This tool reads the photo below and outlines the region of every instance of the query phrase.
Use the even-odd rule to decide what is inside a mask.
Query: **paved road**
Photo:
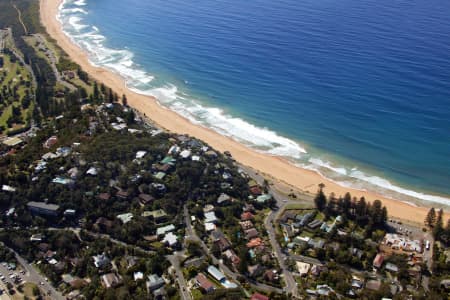
[[[283,277],[286,284],[285,291],[295,297],[299,297],[298,287],[293,275],[289,270],[285,262],[287,257],[282,251],[280,246],[276,238],[276,234],[274,229],[273,222],[278,218],[280,213],[284,210],[285,205],[296,202],[291,200],[285,201],[286,197],[278,191],[274,189],[269,184],[269,192],[274,198],[277,202],[278,210],[276,211],[271,211],[265,220],[264,224],[267,232],[269,236],[270,243],[276,258],[282,271]],[[263,185],[265,178],[252,169],[244,166],[240,166],[249,176],[256,180],[259,185]]]
[[[192,299],[191,295],[190,295],[184,275],[180,267],[180,255],[182,256],[183,255],[176,252],[174,252],[174,254],[166,256],[166,257],[170,262],[174,268],[176,276],[176,280],[178,284],[180,293],[182,299],[187,300],[188,300]]]
[[[243,275],[232,272],[229,268],[213,255],[211,254],[210,250],[204,242],[199,238],[195,232],[192,227],[190,216],[186,204],[184,207],[184,212],[186,227],[186,239],[197,242],[205,253],[211,258],[213,264],[218,265],[220,270],[228,277],[232,279],[237,283],[237,278]],[[252,287],[258,290],[268,293],[275,292],[280,294],[284,292],[284,291],[278,288],[264,284],[256,282],[249,282]]]
[[[49,59],[50,65],[54,73],[57,82],[63,85],[69,89],[72,90],[76,90],[76,87],[74,86],[70,83],[64,80],[60,74],[59,71],[56,66],[57,64],[57,59],[54,53],[51,49],[47,47],[47,44],[45,38],[40,34],[34,34],[35,37],[40,43],[41,44],[45,46],[47,56]]]
[[[30,65],[26,64],[22,55],[22,54],[17,51],[15,45],[10,49],[17,58],[24,66],[31,75],[32,79],[32,84],[35,88],[37,85],[37,83],[35,75]],[[10,39],[11,43],[14,43],[14,40],[12,36],[12,30],[11,28],[7,28],[7,35],[4,36],[5,41],[8,37]]]
[[[31,282],[39,286],[40,289],[47,295],[50,293],[52,299],[58,300],[62,300],[67,299],[63,295],[54,288],[50,283],[46,281],[45,277],[38,273],[31,264],[30,264],[16,252],[12,249],[9,249],[15,253],[16,258],[18,262],[21,266],[23,270],[25,270],[26,274],[20,276],[25,280],[23,281]],[[0,270],[7,279],[10,280],[8,273],[12,271],[8,271],[2,266],[0,266]]]

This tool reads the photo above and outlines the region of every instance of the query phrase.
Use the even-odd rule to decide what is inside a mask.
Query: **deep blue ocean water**
[[[133,90],[157,96],[160,102],[201,125],[210,127],[259,150],[286,157],[298,165],[315,170],[344,185],[369,189],[406,200],[413,198],[450,204],[450,53],[449,22],[450,2],[442,0],[343,0],[339,1],[319,0],[244,1],[232,0],[165,0],[125,0],[114,2],[103,0],[67,0],[61,9],[59,17],[66,33],[89,53],[92,63],[109,68],[123,75]]]

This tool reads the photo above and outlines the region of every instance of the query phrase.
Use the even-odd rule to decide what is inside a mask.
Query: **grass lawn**
[[[41,58],[45,59],[48,63],[50,63],[50,59],[46,56],[44,51],[41,50],[36,46],[37,40],[35,36],[26,36],[24,38],[28,45],[32,47],[33,48],[35,53]]]
[[[85,88],[88,94],[92,94],[93,92],[93,86],[87,84],[83,81],[77,77],[74,78],[69,81],[70,82],[74,85],[79,86]]]
[[[315,209],[314,205],[310,203],[304,203],[301,202],[297,203],[291,203],[287,204],[285,210],[298,210],[311,209]]]
[[[17,92],[17,96],[13,103],[4,108],[4,109],[0,116],[0,126],[4,126],[7,130],[7,121],[12,113],[12,106],[21,106],[20,100],[25,94],[26,90],[28,90],[27,86],[21,83],[21,78],[26,81],[31,81],[30,75],[24,66],[20,66],[19,61],[12,63],[9,55],[3,55],[4,62],[3,71],[6,76],[0,83],[0,89],[3,89],[4,85],[12,89],[18,86]],[[21,113],[22,120],[25,124],[28,115],[34,107],[32,102],[27,110],[23,110],[22,108]],[[22,127],[22,125],[18,125],[15,129]],[[5,106],[6,102],[1,105]]]
[[[35,299],[34,295],[33,294],[33,288],[37,286],[37,285],[33,283],[28,282],[24,284],[23,291],[24,296],[28,297],[30,299]]]
[[[201,299],[203,298],[203,295],[199,289],[193,289],[195,288],[191,289],[191,293],[192,297],[194,300]]]

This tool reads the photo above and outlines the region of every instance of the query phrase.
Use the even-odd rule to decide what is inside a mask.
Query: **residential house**
[[[263,243],[262,239],[258,237],[258,238],[251,239],[246,245],[247,248],[255,248],[260,246],[264,244]]]
[[[250,187],[249,190],[252,195],[256,197],[262,194],[262,190],[258,185],[254,185]]]
[[[265,280],[269,281],[270,282],[275,282],[279,280],[279,277],[278,272],[274,269],[270,269],[265,271],[263,276]]]
[[[296,264],[298,271],[301,277],[302,276],[306,276],[308,273],[310,269],[311,265],[308,263],[306,263],[298,261],[297,260]]]
[[[117,218],[121,220],[123,224],[125,224],[129,222],[133,219],[133,214],[131,213],[124,213],[126,214],[121,214],[117,215]]]
[[[323,222],[319,220],[315,220],[313,221],[309,223],[308,223],[307,227],[313,230],[314,230],[318,228],[322,225]]]
[[[48,149],[52,147],[56,144],[58,140],[57,136],[52,136],[46,140],[43,145],[43,147]]]
[[[113,221],[107,219],[103,217],[99,217],[96,221],[94,225],[100,230],[105,231],[106,231],[111,228],[112,228],[113,224],[114,224]]]
[[[245,202],[243,209],[244,212],[254,212],[255,210],[254,206],[252,204],[246,203]]]
[[[48,204],[44,202],[39,202],[31,201],[27,203],[27,206],[29,210],[29,211],[35,214],[46,216],[57,216],[58,214],[59,206],[54,204]]]
[[[157,209],[159,210],[148,211],[144,211],[142,214],[143,217],[152,217],[155,221],[156,223],[160,223],[166,220],[167,219],[167,215],[165,211],[161,209]]]
[[[258,231],[254,228],[250,228],[252,229],[245,230],[245,236],[247,240],[250,240],[259,236],[259,235]]]
[[[223,236],[214,242],[219,248],[221,253],[222,252],[226,250],[231,247],[231,243],[226,239],[227,238]]]
[[[263,194],[259,196],[256,199],[256,201],[260,203],[264,203],[272,199],[272,196],[269,194]]]
[[[169,225],[157,228],[157,235],[159,236],[164,235],[168,232],[173,231],[175,230],[175,226],[173,224],[169,224]]]
[[[325,244],[325,240],[321,239],[311,239],[308,241],[308,245],[315,249],[323,249]]]
[[[231,197],[228,195],[224,193],[223,193],[218,197],[217,202],[218,204],[222,204],[223,203],[231,200]]]
[[[388,262],[385,267],[386,270],[391,272],[395,272],[395,273],[399,271],[399,269],[397,265],[393,264]]]
[[[243,221],[239,222],[240,225],[243,230],[247,230],[253,228],[253,223],[250,221]]]
[[[373,267],[377,268],[377,269],[381,268],[382,265],[384,261],[384,256],[380,253],[378,253],[374,259],[373,262]]]
[[[250,212],[245,212],[241,214],[241,221],[249,221],[253,219],[254,217],[254,215]]]
[[[134,272],[133,275],[134,281],[142,280],[144,277],[143,273],[141,272]]]
[[[104,201],[108,201],[111,197],[112,196],[108,193],[102,193],[97,196],[98,198],[99,199]]]
[[[377,291],[380,289],[381,285],[381,281],[379,280],[368,280],[366,284],[366,288],[370,290]]]
[[[269,297],[266,296],[259,293],[255,293],[251,296],[250,300],[269,300]]]
[[[151,203],[154,199],[154,197],[148,194],[141,193],[138,197],[139,198],[139,202],[143,205],[146,205]]]
[[[249,275],[249,276],[254,278],[260,275],[264,272],[264,268],[261,265],[257,264],[255,265],[249,266],[247,267],[247,271]]]
[[[240,261],[240,259],[235,253],[232,249],[228,249],[223,253],[226,258],[230,261],[235,268],[239,265]]]
[[[196,283],[204,292],[209,293],[213,291],[214,291],[215,287],[213,283],[209,280],[207,278],[203,273],[199,273],[195,278],[195,281]]]
[[[178,237],[174,234],[172,233],[174,232],[170,232],[166,234],[163,239],[162,242],[170,247],[172,247],[176,245],[178,241]]]
[[[215,224],[214,223],[208,222],[209,223],[204,223],[206,233],[207,232],[213,231],[217,228]]]
[[[165,282],[163,279],[156,274],[152,274],[148,276],[148,280],[146,283],[147,288],[149,291],[153,291],[160,288],[160,287],[164,286]]]
[[[205,217],[204,222],[207,223],[214,223],[218,220],[214,212],[212,211],[208,212],[204,214]]]
[[[93,255],[94,263],[94,264],[96,268],[104,268],[110,264],[110,259],[104,254],[106,253],[102,253],[102,254],[94,256]]]
[[[286,223],[290,220],[294,220],[296,219],[296,215],[293,211],[287,210],[286,210],[283,215],[280,219],[281,224],[282,223]]]
[[[221,272],[215,267],[211,265],[210,265],[207,270],[210,275],[216,280],[220,282],[222,282],[226,280],[226,279],[225,275]]]
[[[104,287],[107,288],[115,287],[121,284],[122,283],[122,279],[120,275],[113,273],[109,273],[101,276],[101,281]]]
[[[116,193],[116,197],[119,198],[123,200],[127,200],[129,198],[130,194],[127,190],[120,190]]]

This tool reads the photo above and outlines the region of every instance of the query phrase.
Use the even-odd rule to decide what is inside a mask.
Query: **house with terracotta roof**
[[[374,259],[373,261],[373,265],[374,267],[380,269],[384,261],[384,256],[380,253],[378,253]]]
[[[209,280],[207,278],[203,273],[199,273],[195,278],[195,282],[201,289],[207,293],[214,291],[215,287],[213,283]]]
[[[264,295],[258,293],[254,293],[251,297],[250,300],[269,300],[270,298]]]
[[[258,185],[254,185],[249,188],[250,193],[254,196],[258,196],[262,194],[262,190]]]
[[[251,239],[247,244],[246,243],[247,248],[253,248],[258,247],[262,245],[263,245],[263,243],[262,239],[258,237],[258,238]]]
[[[252,213],[250,212],[245,212],[241,214],[241,220],[244,221],[248,221],[253,219],[254,217]]]

